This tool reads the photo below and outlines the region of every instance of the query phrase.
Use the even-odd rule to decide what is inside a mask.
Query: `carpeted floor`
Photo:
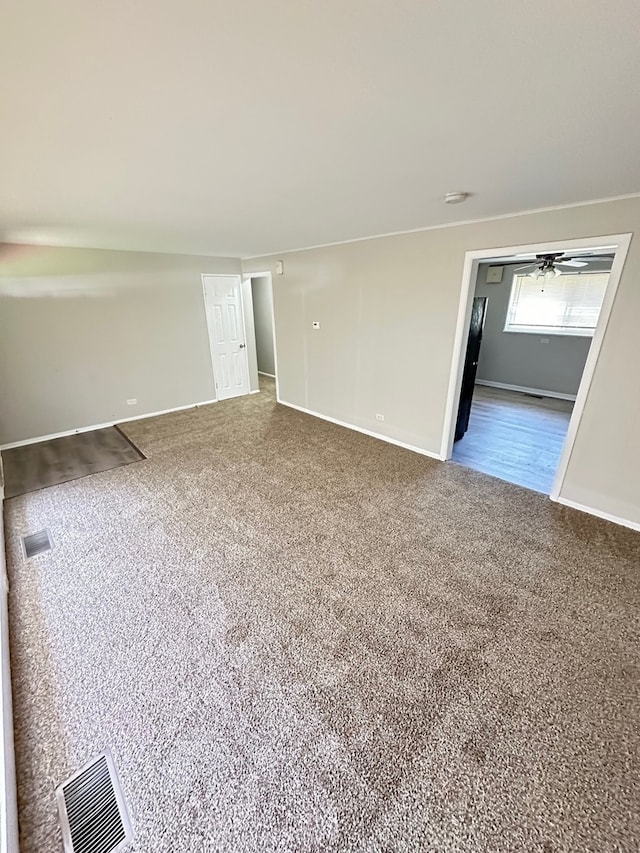
[[[9,498],[113,468],[139,461],[143,456],[118,427],[107,427],[13,448],[2,452],[5,480],[5,496]]]
[[[556,505],[541,495],[453,464],[442,464],[275,404],[271,391],[126,426],[126,432],[149,458],[141,462],[10,500],[6,505],[11,590],[10,607],[22,853],[61,851],[53,787],[108,744],[113,748],[134,823],[137,853],[233,851],[386,851],[590,853],[637,851],[640,834],[640,535]],[[24,564],[18,536],[45,527],[51,528],[55,549]]]

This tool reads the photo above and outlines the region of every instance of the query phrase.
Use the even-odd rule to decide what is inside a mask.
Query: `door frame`
[[[244,283],[248,282],[249,288],[251,288],[251,279],[256,278],[266,278],[270,281],[271,287],[271,316],[273,340],[276,399],[280,403],[279,388],[279,375],[278,364],[277,339],[275,317],[275,309],[274,282],[274,278],[270,270],[264,270],[266,271],[249,272],[242,273],[242,279]],[[254,340],[254,345],[257,351],[257,345]]]
[[[251,378],[249,366],[249,356],[245,317],[245,309],[243,293],[243,277],[241,273],[202,273],[201,275],[203,302],[208,339],[210,360],[211,366],[215,400],[219,401],[215,366],[213,354],[213,342],[209,320],[209,314],[207,306],[207,296],[205,279],[209,277],[224,278],[233,278],[238,281],[239,297],[242,319],[242,329],[245,346],[246,371],[248,387],[247,394],[235,395],[236,396],[245,396],[252,393],[251,386]],[[234,399],[231,397],[222,399]],[[255,340],[253,344],[255,348]]]
[[[615,246],[615,254],[602,306],[583,372],[550,496],[556,502],[562,489],[573,447],[608,324],[611,311],[632,237],[631,233],[620,234],[588,237],[467,251],[465,255],[457,321],[445,412],[440,455],[443,460],[451,460],[454,441],[454,433],[464,365],[464,355],[479,264],[484,261],[520,254],[539,254],[557,251],[572,251],[599,246]]]

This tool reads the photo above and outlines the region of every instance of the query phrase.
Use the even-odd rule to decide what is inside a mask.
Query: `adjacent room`
[[[479,264],[475,285],[456,428],[453,459],[462,464],[546,494],[551,494],[592,342],[599,321],[616,249],[606,246],[569,252],[527,253]],[[588,393],[588,376],[582,391]]]
[[[8,9],[0,29],[0,148],[0,853],[179,853],[319,851],[326,853],[632,853],[640,840],[640,396],[637,392],[640,238],[639,5],[623,0],[603,14],[601,4],[487,2],[235,2],[191,0],[122,4],[27,0]]]

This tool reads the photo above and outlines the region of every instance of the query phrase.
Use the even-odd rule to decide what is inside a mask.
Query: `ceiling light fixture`
[[[446,204],[457,204],[465,201],[469,197],[469,193],[465,192],[449,192],[444,196],[444,200]]]
[[[529,273],[528,276],[537,279],[542,278],[546,281],[552,279],[561,275],[562,271],[557,268],[551,268],[547,267],[546,269],[538,268]]]

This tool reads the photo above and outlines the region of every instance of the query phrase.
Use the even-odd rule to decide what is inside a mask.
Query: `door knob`
[[[240,343],[239,348],[245,348],[246,345],[245,344],[241,344]]]

